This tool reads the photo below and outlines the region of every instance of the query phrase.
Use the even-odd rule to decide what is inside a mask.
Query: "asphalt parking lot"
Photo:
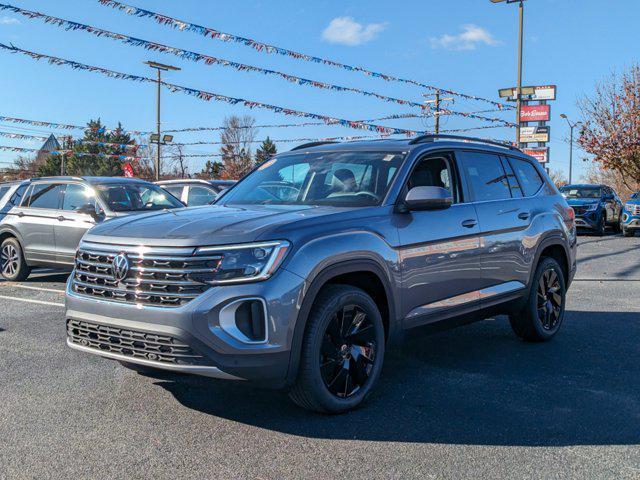
[[[253,389],[245,385],[163,373],[153,377],[136,374],[117,363],[70,350],[65,345],[63,294],[65,275],[44,270],[21,284],[0,283],[0,478],[434,478],[640,478],[640,238],[580,236],[578,275],[568,295],[567,316],[561,333],[548,344],[524,344],[515,337],[503,317],[440,334],[412,339],[403,350],[388,354],[380,385],[368,403],[358,411],[334,417],[311,414],[294,407],[282,393]]]

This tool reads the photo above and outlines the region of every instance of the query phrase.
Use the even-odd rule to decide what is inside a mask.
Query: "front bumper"
[[[624,212],[622,217],[622,221],[621,223],[622,227],[629,230],[633,230],[640,229],[640,216],[633,216],[626,212]]]
[[[246,380],[277,388],[284,385],[289,365],[292,338],[301,303],[304,281],[296,275],[281,268],[269,281],[213,287],[190,302],[177,308],[168,308],[112,302],[71,292],[72,275],[68,284],[66,294],[67,344],[74,349],[112,359],[170,371],[227,379]],[[263,299],[267,307],[267,341],[259,344],[246,343],[234,337],[219,324],[219,311],[227,305],[245,298]]]
[[[576,215],[575,219],[575,223],[577,228],[597,229],[599,224],[600,219],[600,215],[597,211],[593,211],[582,215]]]

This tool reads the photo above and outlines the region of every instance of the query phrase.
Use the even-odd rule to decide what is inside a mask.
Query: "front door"
[[[401,247],[400,253],[402,270],[403,312],[406,329],[478,308],[481,271],[478,255],[479,243],[479,230],[477,216],[472,204],[464,202],[464,196],[453,154],[447,153],[432,154],[418,161],[403,191],[420,186],[437,186],[450,190],[455,203],[449,208],[441,210],[413,211],[407,214],[398,213],[395,218],[398,228]]]
[[[65,188],[62,194],[62,210],[54,226],[58,262],[67,265],[73,265],[76,251],[82,237],[88,229],[95,225],[95,220],[91,215],[84,213],[79,213],[77,210],[84,205],[91,203],[95,206],[96,202],[95,195],[92,190],[81,184],[75,183],[68,183]]]

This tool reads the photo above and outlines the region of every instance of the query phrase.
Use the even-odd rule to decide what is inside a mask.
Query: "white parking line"
[[[64,290],[47,288],[41,287],[37,287],[24,285],[10,282],[5,282],[1,284],[0,285],[4,285],[8,287],[22,288],[23,289],[39,291],[52,292],[60,294],[64,294],[65,292]]]
[[[17,301],[21,302],[38,304],[43,305],[62,307],[66,306],[62,303],[43,301],[16,297],[0,295],[0,299],[5,299]]]

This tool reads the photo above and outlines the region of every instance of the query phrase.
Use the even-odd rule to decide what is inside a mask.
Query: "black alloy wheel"
[[[326,328],[320,350],[320,363],[321,375],[325,385],[332,394],[340,398],[347,398],[357,393],[370,377],[374,365],[376,353],[376,337],[374,327],[366,312],[356,305],[346,305],[333,316]]]
[[[538,318],[543,328],[548,331],[552,331],[556,326],[560,318],[562,307],[561,285],[557,274],[552,268],[543,273],[538,282],[537,293]]]

